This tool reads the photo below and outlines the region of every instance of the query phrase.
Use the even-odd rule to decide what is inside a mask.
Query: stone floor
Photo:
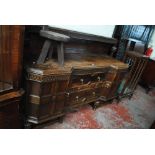
[[[146,94],[144,89],[139,86],[138,86],[131,100],[127,99],[123,99],[120,103],[113,102],[112,104],[108,103],[104,104],[95,111],[88,105],[83,107],[77,112],[67,114],[64,118],[64,119],[63,123],[55,123],[48,125],[45,126],[44,129],[97,129],[103,128],[106,129],[111,129],[122,128],[126,129],[139,128],[141,129],[146,128],[150,128],[151,125],[155,119],[155,90],[152,91],[148,94]]]

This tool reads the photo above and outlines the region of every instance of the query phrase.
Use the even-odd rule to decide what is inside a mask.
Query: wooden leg
[[[45,60],[47,56],[51,43],[51,41],[50,40],[46,40],[44,44],[40,55],[37,61],[37,64],[41,64],[44,63]]]
[[[130,101],[133,95],[132,93],[130,96],[129,94],[129,99]]]
[[[57,47],[58,55],[58,62],[62,67],[64,64],[64,49],[63,42],[59,43],[58,43]]]
[[[121,101],[121,97],[119,96],[117,99],[117,103],[119,103]]]
[[[52,57],[54,47],[52,45],[49,50],[49,53],[48,58],[51,59]]]
[[[32,128],[32,124],[30,122],[26,121],[24,125],[24,128],[27,129],[31,129]]]
[[[101,102],[98,101],[94,102],[93,107],[92,105],[93,110],[96,110],[100,103]]]
[[[113,99],[110,99],[109,102],[112,103],[113,103]]]
[[[94,103],[92,106],[92,107],[94,111],[98,108],[97,107]]]
[[[149,87],[146,88],[146,93],[148,94],[151,90],[151,88]]]
[[[118,103],[118,102],[117,98],[114,98],[112,102],[117,103]]]
[[[63,123],[63,116],[62,116],[58,118],[59,123]]]

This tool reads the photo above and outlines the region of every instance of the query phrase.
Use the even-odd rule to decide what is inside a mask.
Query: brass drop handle
[[[98,81],[102,81],[101,80],[100,76],[97,77]]]
[[[94,97],[96,94],[94,91],[93,93]]]
[[[86,98],[84,98],[83,97],[82,102],[85,102],[86,100]]]
[[[70,95],[70,93],[66,93],[67,97],[71,96]]]
[[[109,88],[110,86],[109,82],[108,84],[107,82],[105,85],[106,88]]]
[[[85,79],[80,79],[80,80],[83,85],[84,80]]]
[[[76,96],[76,100],[78,101],[79,100],[79,96]]]
[[[89,85],[90,83],[91,85],[91,81],[90,80],[87,84]]]
[[[96,101],[95,104],[95,106],[99,106],[100,102],[101,101]]]
[[[95,104],[98,105],[100,104],[100,101],[96,101]]]

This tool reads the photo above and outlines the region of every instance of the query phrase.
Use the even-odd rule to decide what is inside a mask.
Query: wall
[[[97,35],[108,37],[112,37],[113,32],[115,27],[115,25],[51,25],[52,27],[56,27],[63,28],[76,31],[88,33],[92,34]]]
[[[151,54],[151,58],[155,58],[155,30],[150,41],[149,46],[151,46],[152,44],[153,48],[153,53]]]

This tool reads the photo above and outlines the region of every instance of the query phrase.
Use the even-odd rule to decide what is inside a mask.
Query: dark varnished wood
[[[66,60],[62,68],[56,60],[47,60],[44,64],[40,65],[35,64],[27,69],[28,74],[27,78],[28,82],[27,87],[28,85],[27,91],[28,117],[28,121],[35,124],[38,124],[46,121],[52,119],[62,116],[67,112],[74,108],[78,108],[83,105],[88,103],[95,102],[98,100],[102,100],[106,101],[117,96],[115,93],[119,84],[121,80],[118,80],[119,83],[117,83],[116,79],[123,78],[123,74],[120,74],[121,71],[125,71],[129,66],[121,62],[111,58],[107,56],[98,56],[93,55],[86,58],[81,59],[81,61],[76,60]]]
[[[21,126],[20,121],[19,106],[21,103],[21,99],[24,91],[20,91],[21,85],[21,80],[22,60],[22,56],[23,40],[24,26],[20,26],[16,25],[12,26],[8,25],[1,25],[0,28],[0,91],[0,128],[20,128]]]
[[[64,34],[70,37],[70,39],[69,41],[64,43],[64,62],[66,59],[70,59],[75,58],[79,60],[84,56],[86,56],[90,53],[97,54],[106,54],[110,55],[112,51],[113,45],[114,47],[117,41],[118,40],[114,39],[103,37],[102,41],[96,39],[96,37],[99,37],[93,35],[93,39],[90,39],[89,35],[83,33],[81,37],[81,33],[76,32],[76,34],[78,33],[78,36],[73,35],[75,34],[74,32],[66,31],[62,30],[52,29],[52,31]],[[25,31],[25,40],[24,55],[24,59],[25,63],[29,63],[36,62],[40,54],[44,43],[46,39],[46,38],[40,36],[40,30],[42,30],[42,27],[38,26],[26,26]],[[56,44],[52,42],[53,50],[52,57],[54,58],[58,58],[57,53],[57,44]]]
[[[141,84],[146,88],[147,92],[149,92],[151,88],[152,89],[154,86],[155,88],[155,60],[150,58],[149,59],[145,69],[144,70],[144,71],[141,78]]]
[[[26,71],[27,73],[26,78],[27,82],[26,95],[26,108],[27,106],[26,114],[27,122],[34,124],[38,124],[46,122],[50,120],[64,116],[67,112],[76,110],[82,106],[86,104],[92,103],[96,105],[101,102],[110,100],[118,97],[117,89],[121,82],[127,71],[128,65],[123,63],[108,56],[113,52],[114,46],[116,42],[115,39],[86,34],[82,33],[67,31],[66,30],[52,29],[52,33],[53,32],[69,36],[71,38],[66,42],[58,41],[53,38],[47,38],[47,36],[42,37],[40,34],[41,27],[37,29],[34,27],[26,27],[26,37],[24,53],[25,57]],[[46,54],[48,59],[44,59],[44,63],[35,63],[39,56],[41,52],[42,47],[46,39],[52,40],[52,44],[51,53]],[[44,30],[51,31],[51,28],[46,27]]]
[[[24,46],[24,63],[26,70],[25,78],[26,78],[24,89],[26,90],[26,102],[25,106],[22,106],[25,110],[26,123],[38,124],[43,123],[56,118],[61,118],[69,111],[82,106],[85,104],[94,103],[98,104],[100,100],[105,101],[118,97],[117,90],[121,80],[124,76],[127,69],[128,65],[109,57],[113,48],[117,41],[115,39],[81,33],[55,29],[55,33],[69,36],[71,38],[67,41],[57,40],[46,35],[40,36],[40,30],[43,28],[39,26],[26,26],[24,37],[25,35]],[[19,124],[19,104],[21,104],[21,98],[23,94],[23,91],[19,91],[21,84],[22,55],[24,26],[1,26],[1,31],[3,28],[3,33],[0,38],[1,43],[0,46],[0,54],[9,52],[8,57],[0,59],[0,64],[4,64],[4,60],[11,65],[6,65],[7,72],[1,69],[0,72],[5,74],[5,80],[11,80],[11,84],[12,88],[8,91],[2,92],[0,95],[0,127],[5,128],[17,128],[17,124]],[[51,46],[42,50],[43,45],[46,40],[51,40]],[[8,122],[16,122],[14,127]],[[37,63],[38,57],[39,59],[39,63]],[[48,28],[49,32],[50,28]]]

